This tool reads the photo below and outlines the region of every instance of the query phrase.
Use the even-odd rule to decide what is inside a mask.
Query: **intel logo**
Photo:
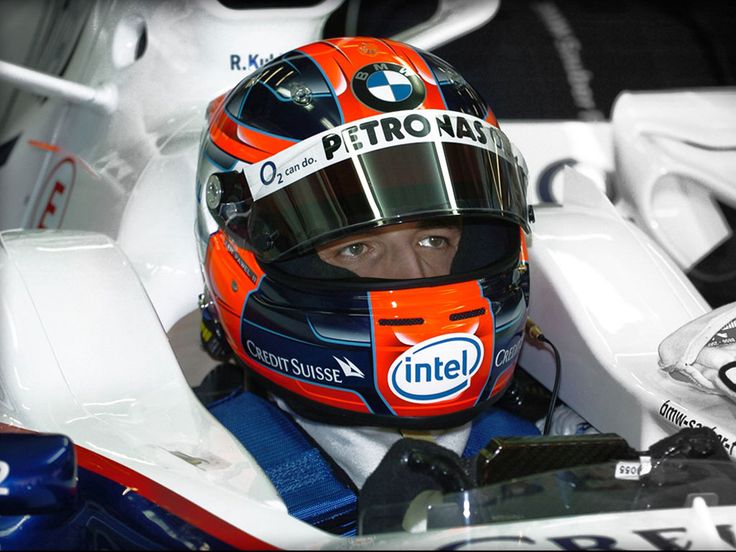
[[[454,333],[431,338],[413,346],[397,358],[392,364],[388,372],[389,387],[394,394],[409,402],[420,403],[431,403],[446,400],[456,396],[469,387],[471,378],[479,368],[483,355],[484,348],[481,340],[472,334],[462,333]]]

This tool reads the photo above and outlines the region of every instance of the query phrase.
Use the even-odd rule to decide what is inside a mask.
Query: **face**
[[[361,277],[397,279],[425,278],[448,275],[461,238],[461,228],[457,226],[427,226],[416,222],[388,226],[349,236],[317,248],[317,253],[322,260],[332,265],[347,269]]]

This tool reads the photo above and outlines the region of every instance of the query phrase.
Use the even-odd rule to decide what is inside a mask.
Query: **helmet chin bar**
[[[266,380],[274,393],[285,398],[294,411],[312,419],[338,423],[413,428],[448,427],[463,423],[502,394],[514,369],[524,328],[527,299],[526,275],[517,270],[519,259],[500,274],[497,267],[476,279],[457,274],[451,283],[409,281],[406,289],[384,283],[381,290],[368,291],[365,286],[310,286],[293,275],[284,280],[266,273],[253,290],[244,289],[248,299],[242,313],[236,356],[260,380]]]

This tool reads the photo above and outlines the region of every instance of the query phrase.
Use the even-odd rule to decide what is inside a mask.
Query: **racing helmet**
[[[205,286],[202,315],[216,321],[236,360],[299,415],[330,423],[429,429],[460,425],[499,398],[510,382],[522,344],[528,304],[528,266],[525,241],[532,215],[526,201],[527,170],[522,156],[499,128],[495,117],[478,93],[448,63],[429,53],[395,41],[362,37],[324,40],[289,51],[254,72],[207,106],[207,125],[202,134],[197,177],[198,231]],[[317,248],[358,232],[408,223],[461,228],[461,236],[448,275],[407,279],[364,277],[324,261]]]

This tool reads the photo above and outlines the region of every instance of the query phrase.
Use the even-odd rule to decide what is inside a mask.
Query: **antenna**
[[[96,88],[87,86],[8,62],[0,61],[0,81],[5,81],[15,85],[24,90],[46,96],[58,97],[75,104],[88,105],[102,109],[110,114],[117,108],[117,90],[114,85],[109,84]]]

